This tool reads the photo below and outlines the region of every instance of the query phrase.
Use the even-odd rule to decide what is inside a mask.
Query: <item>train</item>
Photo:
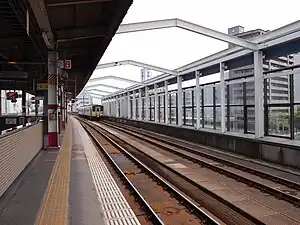
[[[79,107],[78,110],[78,116],[91,120],[100,120],[102,116],[103,118],[104,113],[103,106],[101,105],[91,104],[93,105],[88,105]]]

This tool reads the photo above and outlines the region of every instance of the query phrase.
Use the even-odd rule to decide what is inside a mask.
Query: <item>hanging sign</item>
[[[65,60],[65,66],[64,64],[65,69],[71,69],[72,68],[72,64],[71,60]]]
[[[48,90],[48,83],[37,83],[37,90]]]

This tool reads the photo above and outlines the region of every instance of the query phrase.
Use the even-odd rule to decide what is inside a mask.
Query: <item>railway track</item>
[[[195,204],[189,199],[148,167],[107,135],[105,131],[94,125],[84,120],[79,120],[85,129],[99,148],[99,152],[107,161],[130,191],[144,211],[152,224],[207,224],[211,225],[224,224],[223,222]]]
[[[298,206],[298,202],[297,198],[298,192],[290,189],[285,189],[286,193],[292,196],[295,195],[295,202],[292,202],[293,205],[287,205],[284,201],[291,202],[289,199],[282,201],[276,200],[285,198],[275,193],[265,191],[270,186],[275,185],[278,189],[287,187],[271,181],[265,181],[263,177],[258,176],[254,174],[248,174],[242,170],[234,169],[235,170],[228,171],[238,176],[228,175],[215,169],[211,169],[211,166],[221,167],[221,168],[225,169],[229,166],[225,164],[224,165],[209,159],[197,154],[192,155],[197,159],[190,159],[192,153],[187,151],[189,157],[183,156],[184,148],[178,148],[167,144],[169,140],[164,136],[156,135],[164,140],[159,142],[146,133],[142,133],[142,136],[135,133],[137,131],[126,125],[123,129],[118,126],[110,130],[100,124],[99,125],[104,129],[111,133],[116,138],[123,139],[118,143],[127,142],[127,148],[137,148],[141,149],[149,147],[159,152],[163,151],[172,152],[169,154],[177,155],[180,161],[184,158],[190,162],[193,162],[216,173],[223,174],[228,176],[234,178],[235,182],[234,187],[237,186],[235,191],[242,191],[241,195],[252,198],[247,203],[243,200],[241,205],[240,200],[236,203],[231,199],[241,199],[233,196],[231,192],[228,197],[223,195],[220,199],[218,195],[218,190],[210,193],[210,187],[202,187],[208,180],[203,180],[202,183],[196,182],[199,176],[189,176],[190,173],[193,173],[193,169],[186,173],[188,177],[184,177],[183,173],[179,174],[177,169],[177,175],[189,182],[185,184],[190,188],[183,188],[182,191],[195,199],[207,209],[212,212],[224,221],[228,222],[226,215],[225,218],[221,215],[214,211],[214,207],[210,208],[211,204],[205,204],[207,203],[205,199],[198,199],[199,194],[195,195],[188,191],[196,187],[212,196],[214,195],[213,192],[217,192],[214,198],[223,203],[232,209],[247,218],[255,224],[284,224],[300,224],[300,209],[293,206]],[[257,178],[261,179],[261,184],[264,188],[260,188],[252,183],[251,179],[255,182],[259,182]],[[194,173],[200,173],[205,176],[205,171],[195,169]],[[231,181],[226,179],[221,182],[228,182],[229,188],[233,185]],[[199,159],[203,160],[208,166],[206,167],[198,162]],[[177,145],[177,140],[171,140],[173,145]],[[164,163],[160,160],[160,165],[167,167]],[[243,179],[244,175],[251,183],[247,183],[247,179]],[[162,144],[166,144],[165,148],[160,147]],[[246,183],[247,186],[242,186],[241,183]],[[180,183],[177,182],[176,187],[179,187]],[[128,138],[125,137],[122,133],[128,135]],[[213,173],[208,176],[216,176]],[[211,181],[215,182],[213,178],[209,180]],[[276,195],[275,198],[268,197]],[[136,135],[131,135],[133,131]],[[172,178],[168,181],[172,183]],[[164,156],[157,156],[156,158],[162,157]],[[238,224],[246,224],[244,223],[235,223]],[[169,151],[171,147],[173,151]],[[293,185],[297,186],[297,182]],[[110,124],[106,124],[106,125],[113,126]],[[219,179],[217,174],[216,179]],[[193,184],[192,187],[188,185]],[[263,194],[268,193],[272,195]],[[217,188],[212,186],[213,189]],[[152,142],[153,144],[148,144]]]
[[[294,182],[290,180],[255,169],[247,167],[241,164],[208,154],[202,152],[195,148],[195,146],[190,145],[183,141],[175,140],[173,138],[169,138],[165,136],[161,136],[128,126],[120,125],[116,126],[115,124],[104,122],[101,123],[107,125],[152,144],[158,147],[171,152],[201,165],[215,171],[242,182],[246,184],[257,188],[280,199],[284,200],[300,208],[300,183]],[[264,179],[271,181],[272,182],[265,182]]]
[[[149,167],[162,177],[173,185],[183,193],[184,193],[184,196],[188,196],[188,199],[192,199],[196,203],[199,208],[204,209],[208,212],[215,216],[221,221],[225,224],[265,224],[245,211],[242,210],[209,190],[203,187],[197,183],[165,165],[165,164],[158,161],[157,160],[146,155],[140,150],[134,147],[127,144],[122,140],[118,137],[114,135],[102,128],[92,123],[85,120],[79,120],[82,122],[87,123],[99,132],[100,131],[113,141],[119,146],[123,146],[123,151],[126,151],[134,157],[140,160]]]

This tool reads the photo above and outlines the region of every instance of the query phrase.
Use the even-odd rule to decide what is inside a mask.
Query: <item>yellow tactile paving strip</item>
[[[69,123],[63,139],[62,145],[55,164],[49,181],[47,190],[45,194],[35,225],[67,225],[68,223],[69,192],[70,178],[71,149],[72,145],[72,123]]]

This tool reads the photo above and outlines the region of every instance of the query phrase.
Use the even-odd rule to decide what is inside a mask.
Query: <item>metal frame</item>
[[[102,87],[100,86],[104,87],[118,90],[126,90],[123,88],[118,88],[120,87],[104,84],[94,84],[92,85],[86,86],[85,89],[89,88]]]
[[[84,91],[98,92],[103,92],[101,93],[109,94],[113,92],[107,91],[96,89],[84,89]],[[103,94],[103,96],[104,96],[104,95]]]
[[[178,75],[184,75],[195,71],[200,70],[232,60],[241,57],[245,56],[253,52],[252,50],[245,49],[242,47],[237,46],[219,52],[178,68],[174,71],[178,72]],[[263,50],[272,46],[278,45],[292,41],[300,38],[300,20],[277,29],[269,32],[254,39],[252,43],[257,43],[258,45],[257,49]],[[169,73],[166,73],[148,80],[145,83],[145,85],[152,85],[155,83],[166,81],[172,78]],[[129,88],[129,90],[133,90],[141,87],[138,85],[134,85]],[[122,92],[117,92],[113,94],[116,95],[120,94]]]
[[[193,90],[196,95],[196,115],[197,113],[196,126],[197,129],[204,127],[204,111],[205,107],[213,107],[213,117],[214,125],[213,129],[217,129],[216,125],[217,118],[216,117],[217,108],[220,107],[221,111],[221,126],[217,128],[221,128],[221,132],[225,132],[230,130],[230,107],[235,107],[237,104],[230,104],[229,100],[230,91],[229,84],[242,83],[244,92],[246,88],[246,82],[254,82],[254,86],[255,92],[254,97],[255,101],[253,105],[247,104],[247,95],[244,93],[243,97],[244,123],[244,133],[248,133],[247,122],[247,112],[250,106],[255,110],[255,137],[260,138],[267,134],[264,129],[268,120],[266,116],[265,104],[263,88],[264,79],[273,77],[289,75],[293,72],[293,74],[300,73],[299,67],[289,68],[284,71],[279,71],[275,70],[267,73],[263,72],[263,59],[266,60],[279,53],[270,53],[278,48],[282,48],[279,52],[283,55],[293,53],[300,48],[293,47],[300,41],[300,20],[285,26],[257,37],[252,42],[240,43],[239,40],[229,40],[227,36],[223,36],[218,38],[214,37],[215,33],[208,30],[208,36],[244,47],[233,47],[222,51],[179,68],[175,70],[177,79],[174,81],[174,74],[166,73],[148,80],[143,83],[143,85],[135,84],[123,91],[121,90],[107,96],[114,98],[120,96],[125,92],[129,92],[145,88],[145,101],[149,103],[149,95],[148,91],[149,87],[154,85],[155,88],[164,83],[164,86],[171,84],[177,83],[178,87],[176,91],[167,92],[165,99],[169,98],[169,105],[171,93],[176,93],[176,118],[178,127],[182,125],[182,119],[186,120],[186,109],[185,102],[182,102],[182,97],[183,91],[181,82],[191,79],[196,78],[196,88]],[[117,33],[123,33],[166,28],[175,26],[201,33],[201,29],[206,30],[200,26],[176,19],[171,20],[155,21],[141,23],[122,25]],[[225,70],[237,68],[248,64],[254,64],[254,76],[245,77],[225,80],[224,77]],[[204,105],[204,91],[203,87],[212,87],[214,97],[215,97],[216,83],[220,84],[221,98],[220,104],[214,100],[212,105]],[[218,72],[221,74],[221,81],[203,85],[199,84],[199,77],[208,75]],[[171,112],[172,108],[170,104],[169,108],[165,107],[167,113],[169,110],[169,115],[166,114],[166,120],[171,122]],[[227,89],[227,105],[224,97]],[[290,111],[294,112],[294,104],[290,107]],[[200,107],[200,94],[201,92],[202,104]],[[202,109],[202,120],[200,120],[200,113]],[[146,107],[146,113],[151,107]],[[194,72],[196,76],[189,76]],[[291,125],[291,132],[293,132],[293,125]],[[226,122],[226,109],[227,111],[227,125]],[[156,118],[156,114],[154,122],[158,122]],[[291,121],[294,115],[290,115]],[[245,45],[250,43],[251,47]],[[294,96],[290,96],[291,100]],[[148,117],[144,120],[148,121]],[[290,45],[292,46],[289,50]]]
[[[212,38],[218,40],[233,44],[244,48],[253,50],[257,50],[257,44],[249,41],[238,38],[215,30],[186,21],[177,18],[173,19],[160,20],[152,21],[135,23],[125,24],[120,25],[119,30],[118,28],[117,34],[121,34],[125,33],[143,31],[158,29],[177,27],[183,29]]]
[[[115,80],[127,82],[132,84],[136,84],[143,85],[143,82],[140,82],[125,78],[121,77],[114,76],[112,75],[108,75],[110,76],[105,76],[89,79],[88,83],[89,81],[89,83],[92,82],[100,81],[109,79],[113,79]]]
[[[122,61],[112,62],[110,63],[98,64],[98,67],[97,65],[96,70],[101,69],[109,68],[117,66],[131,65],[134,66],[145,68],[159,72],[171,74],[169,75],[177,75],[178,73],[177,71],[171,70],[164,68],[148,64],[132,60],[124,60]]]

